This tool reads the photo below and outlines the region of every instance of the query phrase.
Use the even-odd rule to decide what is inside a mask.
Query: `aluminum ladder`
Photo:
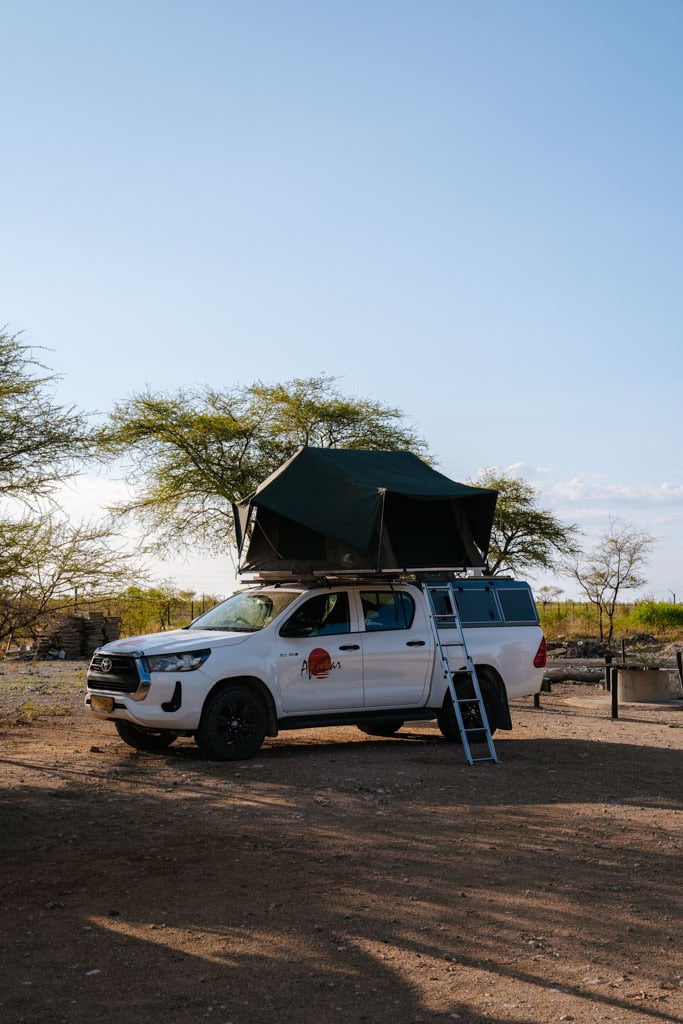
[[[435,640],[437,654],[441,662],[444,677],[447,682],[464,751],[469,765],[485,761],[498,761],[475,667],[466,645],[462,624],[452,583],[431,583],[424,580],[422,587],[425,594],[428,613]],[[467,688],[467,696],[458,694],[446,651],[440,635],[440,629],[448,629],[455,638],[449,638],[445,646],[461,648],[461,656],[465,663],[465,669],[455,674],[467,677],[472,686]],[[484,756],[474,757],[471,748],[473,742],[485,742],[488,752]],[[478,723],[474,726],[469,724],[473,719]]]

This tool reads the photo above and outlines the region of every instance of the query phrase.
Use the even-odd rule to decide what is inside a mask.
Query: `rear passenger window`
[[[374,591],[360,593],[366,631],[408,629],[412,624],[415,610],[414,601],[410,595],[401,591]]]
[[[502,607],[505,622],[537,623],[537,612],[529,588],[519,588],[502,588],[498,590],[498,598]]]
[[[482,624],[501,621],[501,616],[492,588],[486,588],[476,589],[472,588],[462,588],[454,591],[462,624]]]

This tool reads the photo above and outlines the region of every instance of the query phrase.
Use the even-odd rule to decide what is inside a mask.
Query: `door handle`
[[[349,644],[347,645],[340,645],[339,650],[344,651],[358,650],[361,646],[358,644]]]
[[[425,646],[425,641],[421,640],[414,640],[406,642],[406,646]]]

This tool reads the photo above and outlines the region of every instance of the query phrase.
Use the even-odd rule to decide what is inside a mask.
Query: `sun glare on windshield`
[[[193,621],[190,628],[197,629],[206,629],[235,632],[255,632],[267,626],[299,595],[295,592],[274,591],[245,591],[234,595]]]

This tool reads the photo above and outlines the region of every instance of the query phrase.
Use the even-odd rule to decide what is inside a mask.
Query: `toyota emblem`
[[[99,668],[102,673],[109,673],[112,669],[113,663],[110,657],[105,657],[101,659]]]

